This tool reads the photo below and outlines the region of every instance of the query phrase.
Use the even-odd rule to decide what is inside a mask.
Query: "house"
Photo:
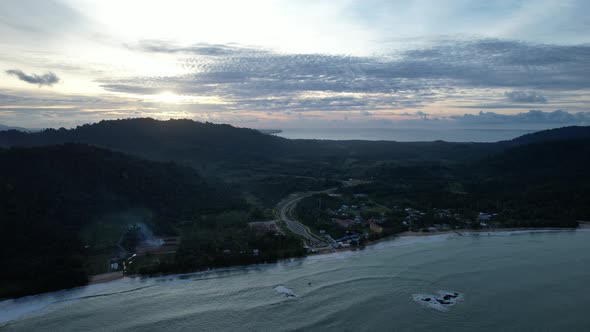
[[[345,219],[333,218],[332,221],[343,227],[347,228],[354,224],[355,222],[354,220],[350,219]]]
[[[440,218],[451,218],[452,216],[452,214],[450,210],[448,209],[444,209],[434,208],[433,211],[435,217]]]
[[[372,232],[377,233],[382,233],[383,231],[383,227],[382,227],[375,222],[371,220],[369,223],[369,227]]]
[[[359,240],[361,236],[358,234],[350,234],[352,235],[347,235],[343,237],[336,240],[338,242],[354,241],[358,241]]]
[[[484,221],[484,222],[489,220],[498,215],[496,214],[498,213],[488,213],[480,212],[478,216],[478,220],[480,221]]]
[[[258,233],[264,234],[269,232],[274,234],[276,235],[280,235],[284,234],[282,230],[280,228],[276,223],[276,221],[267,221],[265,222],[251,222],[247,225],[252,228]]]

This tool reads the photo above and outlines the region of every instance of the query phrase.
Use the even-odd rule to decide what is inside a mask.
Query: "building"
[[[355,221],[351,219],[345,219],[333,218],[332,221],[343,227],[347,228],[356,223],[355,222]]]
[[[382,227],[375,222],[371,220],[369,223],[369,227],[372,232],[377,233],[382,233],[383,231],[383,227]]]
[[[110,267],[111,271],[115,271],[119,270],[119,263],[115,261],[110,263]]]

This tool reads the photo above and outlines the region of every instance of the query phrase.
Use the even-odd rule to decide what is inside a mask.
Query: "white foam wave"
[[[292,290],[284,286],[278,286],[274,288],[274,290],[285,295],[287,297],[297,297],[293,292]]]

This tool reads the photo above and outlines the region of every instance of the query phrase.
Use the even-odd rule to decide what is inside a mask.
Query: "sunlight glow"
[[[157,102],[168,103],[181,103],[190,100],[189,96],[178,95],[170,91],[165,91],[161,93],[156,95],[152,95],[147,98],[151,99]]]

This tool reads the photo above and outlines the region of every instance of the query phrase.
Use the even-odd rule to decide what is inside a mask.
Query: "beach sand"
[[[118,272],[101,273],[103,274],[94,275],[90,276],[88,284],[90,285],[100,283],[111,281],[123,278],[123,272],[121,271],[116,271]]]

